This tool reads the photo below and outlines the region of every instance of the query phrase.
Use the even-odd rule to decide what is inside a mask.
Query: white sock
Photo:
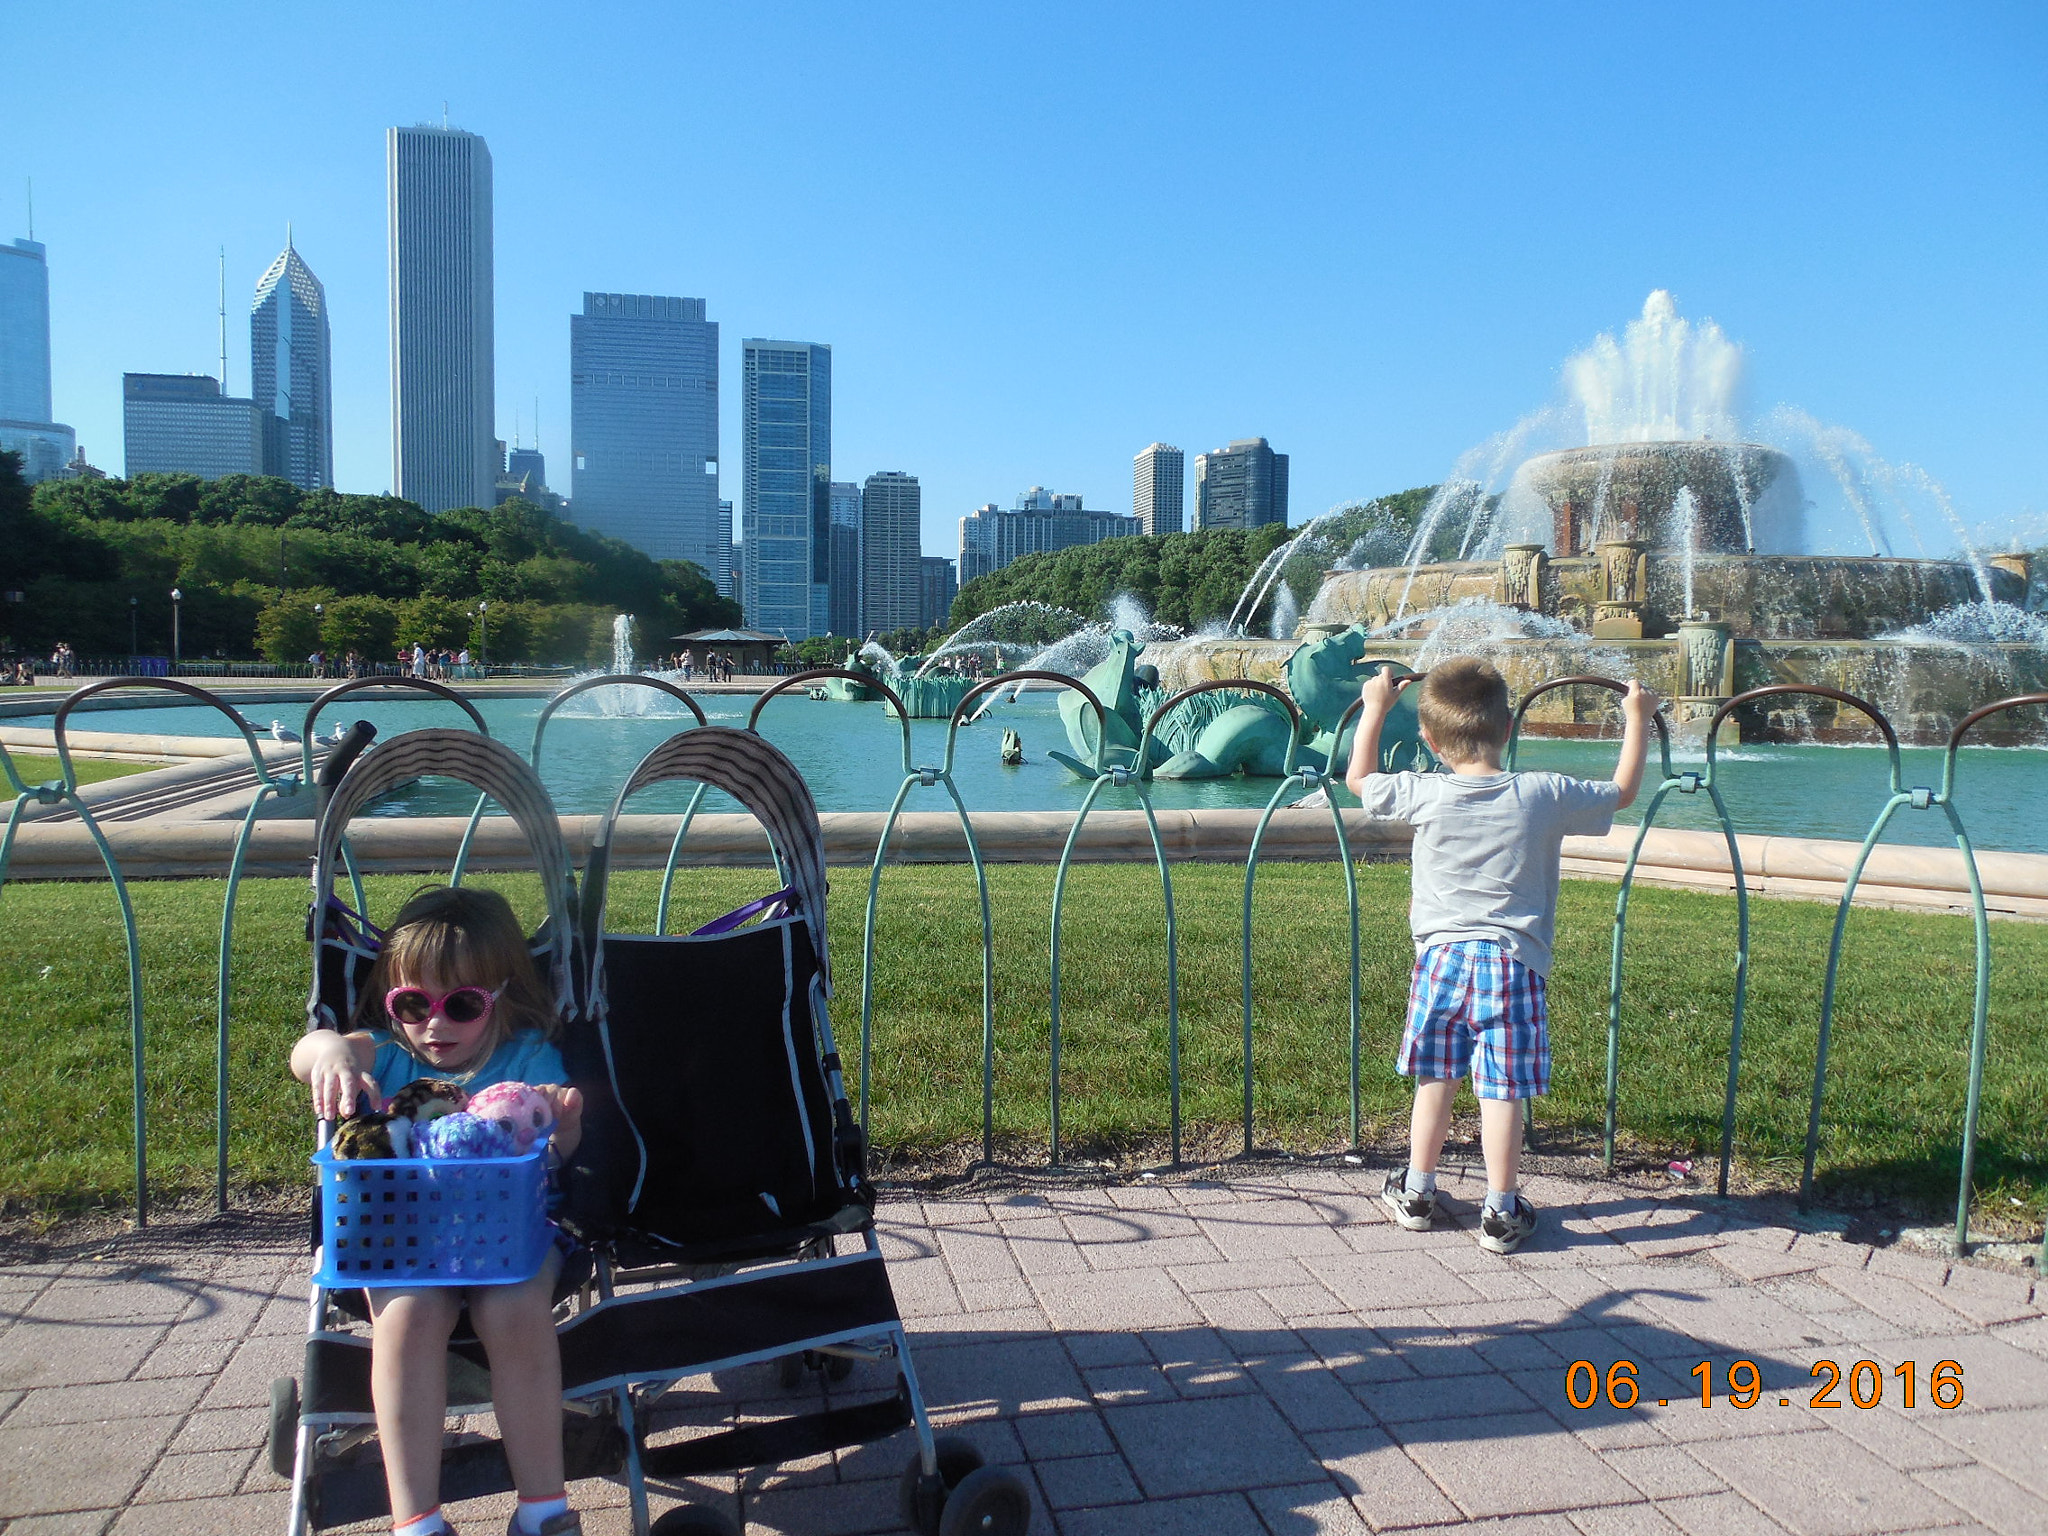
[[[406,1522],[394,1525],[395,1536],[442,1536],[448,1529],[438,1505],[433,1509]]]
[[[539,1536],[547,1521],[568,1511],[569,1505],[565,1493],[552,1498],[529,1500],[521,1498],[516,1515],[517,1528],[524,1536]]]
[[[1517,1190],[1513,1189],[1505,1191],[1495,1190],[1489,1187],[1483,1209],[1488,1212],[1507,1212],[1513,1209],[1517,1200]]]
[[[1432,1193],[1436,1190],[1437,1178],[1435,1171],[1419,1172],[1411,1166],[1406,1169],[1404,1185],[1406,1193],[1418,1196]]]

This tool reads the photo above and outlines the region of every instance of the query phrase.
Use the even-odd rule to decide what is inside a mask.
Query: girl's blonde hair
[[[431,973],[445,985],[477,985],[500,989],[475,1065],[481,1065],[514,1032],[536,1028],[551,1041],[559,1036],[559,1019],[533,963],[525,935],[508,901],[496,891],[473,887],[429,887],[414,894],[392,921],[359,1003],[355,1022],[358,1027],[387,1030],[403,1044],[404,1034],[385,1013],[384,996],[404,979]]]

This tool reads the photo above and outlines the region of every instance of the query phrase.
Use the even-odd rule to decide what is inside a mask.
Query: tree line
[[[626,543],[579,528],[523,500],[432,515],[403,498],[304,489],[271,477],[141,474],[130,480],[54,480],[27,487],[16,455],[0,452],[0,587],[22,594],[0,613],[0,647],[45,654],[61,639],[83,656],[126,656],[132,639],[142,654],[169,655],[173,640],[172,589],[182,593],[178,625],[182,656],[300,662],[316,649],[388,661],[398,645],[487,651],[492,662],[596,663],[609,656],[613,614],[629,612],[652,650],[673,634],[740,623],[740,611],[693,562],[652,559]]]

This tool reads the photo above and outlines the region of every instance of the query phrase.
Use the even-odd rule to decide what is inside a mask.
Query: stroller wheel
[[[982,1454],[972,1443],[959,1436],[941,1435],[934,1438],[940,1476],[931,1479],[923,1473],[921,1455],[914,1454],[904,1472],[899,1487],[901,1512],[904,1522],[916,1536],[939,1536],[942,1513],[949,1503],[951,1492],[984,1466]]]
[[[741,1536],[739,1526],[723,1512],[705,1505],[681,1504],[667,1511],[655,1520],[650,1527],[650,1536]]]
[[[288,1482],[292,1480],[295,1470],[300,1405],[298,1384],[295,1378],[275,1378],[271,1383],[267,1448],[269,1465],[274,1474]]]
[[[939,1524],[939,1536],[1024,1536],[1030,1524],[1031,1504],[1028,1487],[1020,1476],[1008,1468],[982,1467],[968,1474],[947,1496]]]

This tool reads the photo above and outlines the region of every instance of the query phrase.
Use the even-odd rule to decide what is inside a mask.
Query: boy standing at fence
[[[1417,685],[1420,734],[1446,771],[1427,774],[1379,771],[1379,736],[1398,689],[1384,669],[1366,681],[1346,781],[1369,815],[1412,823],[1411,928],[1418,954],[1397,1070],[1416,1079],[1408,1165],[1387,1178],[1381,1198],[1404,1229],[1429,1228],[1437,1206],[1436,1171],[1460,1078],[1470,1073],[1479,1105],[1488,1189],[1477,1240],[1488,1252],[1511,1253],[1535,1230],[1538,1216],[1518,1191],[1521,1101],[1548,1093],[1550,1067],[1545,985],[1550,970],[1563,836],[1606,834],[1615,811],[1631,805],[1639,790],[1657,697],[1632,681],[1621,703],[1626,727],[1613,780],[1601,783],[1548,772],[1508,772],[1501,765],[1513,722],[1502,674],[1483,661],[1460,657],[1430,670]]]

